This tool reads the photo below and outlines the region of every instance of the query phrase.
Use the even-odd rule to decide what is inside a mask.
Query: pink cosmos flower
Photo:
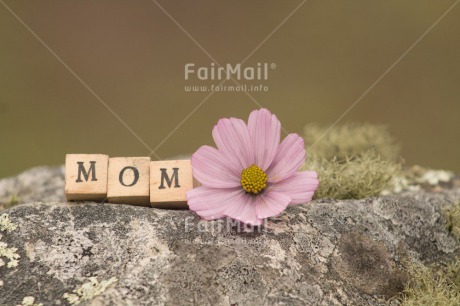
[[[219,120],[212,133],[217,149],[209,146],[201,146],[191,159],[193,175],[203,185],[187,192],[187,196],[189,208],[206,220],[218,219],[226,216],[244,223],[256,226],[262,224],[263,219],[278,215],[285,210],[287,206],[309,202],[318,186],[317,175],[315,171],[297,171],[305,162],[306,154],[303,139],[296,134],[289,134],[280,144],[280,133],[281,125],[276,116],[266,109],[251,111],[247,126],[243,120],[234,118]]]

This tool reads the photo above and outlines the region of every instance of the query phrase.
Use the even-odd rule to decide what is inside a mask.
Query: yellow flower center
[[[262,190],[266,188],[266,184],[268,179],[267,176],[262,169],[257,166],[253,164],[253,165],[243,170],[241,174],[241,184],[244,190],[249,193],[255,194],[259,194]]]

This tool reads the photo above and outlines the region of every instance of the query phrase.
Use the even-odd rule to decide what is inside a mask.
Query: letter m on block
[[[106,155],[100,154],[67,154],[65,164],[65,195],[68,201],[80,201],[84,200],[101,201],[105,199],[107,195],[108,162],[110,158]]]
[[[84,166],[84,162],[80,161],[77,162],[78,168],[78,176],[76,182],[83,182],[82,178],[82,174],[86,182],[88,180],[91,174],[91,181],[97,181],[96,174],[96,169],[95,164],[96,166],[96,161],[89,161],[90,165],[88,171]]]
[[[171,177],[168,176],[167,169],[165,168],[160,168],[161,174],[161,183],[159,187],[159,189],[165,189],[166,187],[164,186],[166,181],[168,188],[172,188],[171,187],[174,180],[174,188],[178,188],[182,187],[179,184],[179,176],[178,174],[179,168],[171,168],[173,169],[173,173]]]

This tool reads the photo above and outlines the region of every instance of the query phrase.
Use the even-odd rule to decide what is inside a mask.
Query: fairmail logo
[[[213,80],[231,80],[231,79],[252,81],[253,80],[259,81],[268,80],[269,74],[269,70],[272,70],[276,68],[276,64],[272,63],[259,63],[255,66],[243,66],[239,63],[233,65],[229,63],[223,66],[219,66],[212,62],[209,66],[198,66],[194,63],[187,63],[184,67],[184,74],[185,80],[193,79],[202,81]]]

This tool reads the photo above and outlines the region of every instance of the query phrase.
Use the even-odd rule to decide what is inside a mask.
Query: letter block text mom
[[[194,183],[190,160],[150,161],[150,157],[120,157],[110,158],[106,155],[96,154],[66,154],[65,194],[68,201],[81,201],[85,200],[102,201],[106,199],[110,203],[121,203],[166,208],[186,208],[186,192],[194,187]]]

